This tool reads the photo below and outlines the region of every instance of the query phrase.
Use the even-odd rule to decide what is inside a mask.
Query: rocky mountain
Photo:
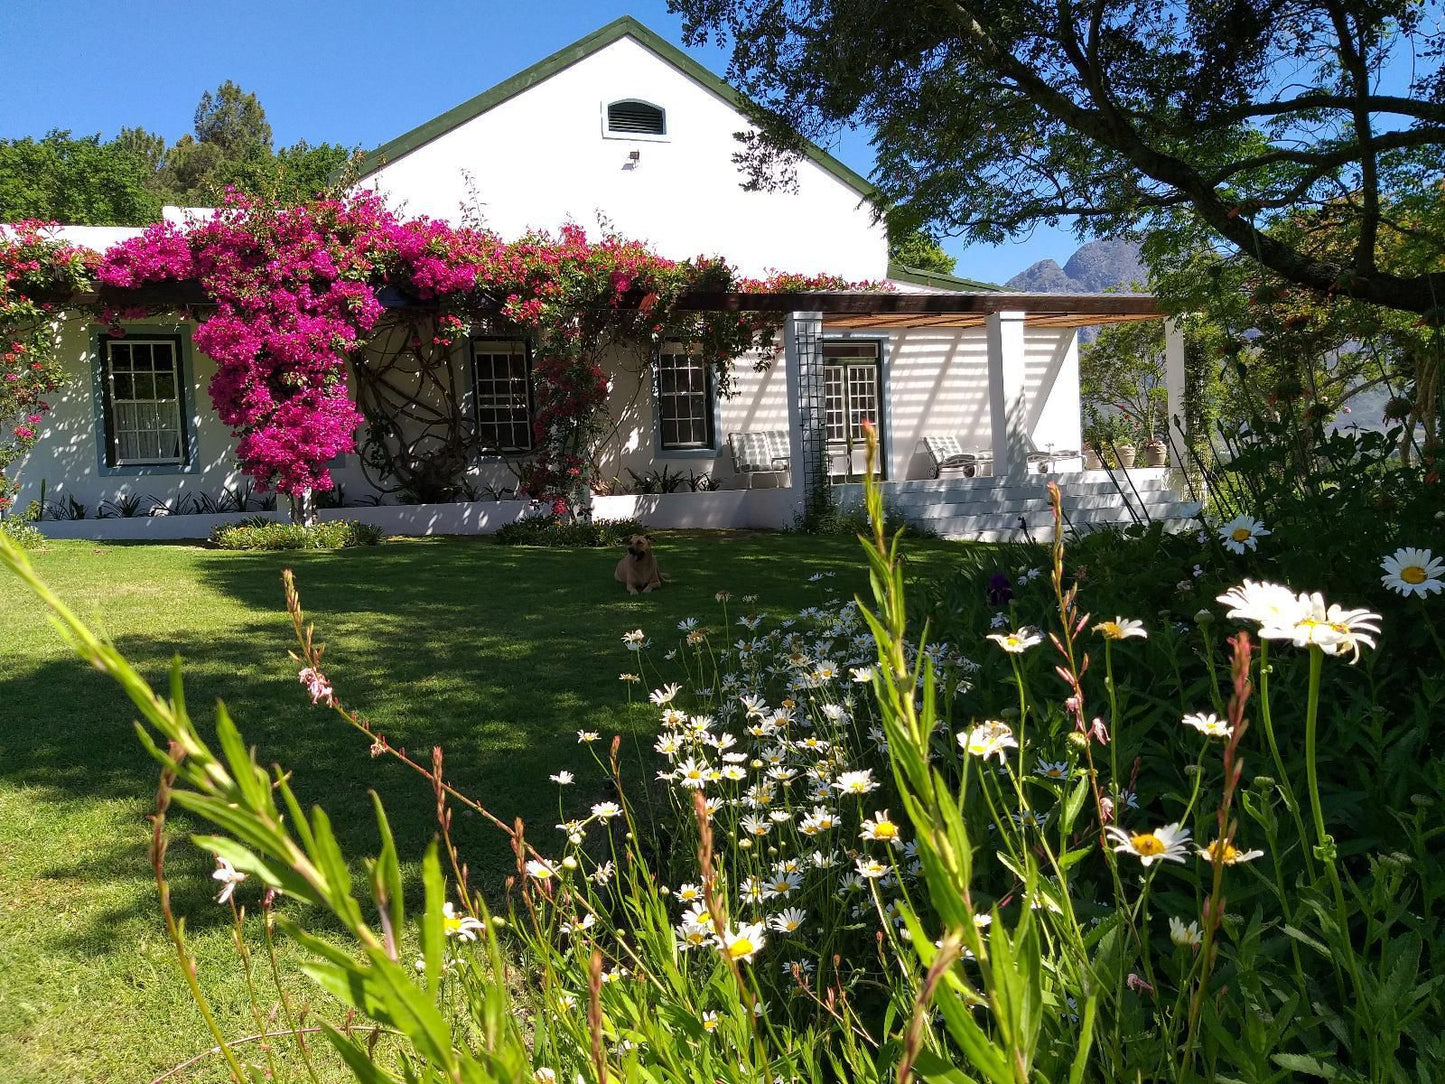
[[[1118,240],[1096,240],[1082,245],[1061,268],[1053,259],[1040,260],[1005,283],[1007,288],[1027,292],[1068,293],[1088,293],[1101,292],[1114,287],[1128,288],[1132,283],[1146,284],[1148,275],[1137,244]]]

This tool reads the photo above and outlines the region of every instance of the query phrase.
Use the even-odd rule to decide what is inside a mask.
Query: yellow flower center
[[[1232,534],[1233,540],[1237,542],[1243,542],[1247,540],[1252,536],[1252,532],[1247,528],[1241,527],[1234,530]]]
[[[1225,864],[1232,864],[1240,854],[1239,850],[1231,844],[1230,845],[1217,840],[1210,844],[1208,849],[1213,860]]]
[[[447,933],[454,933],[460,930],[462,925],[460,917],[444,917],[444,928]]]
[[[718,1021],[715,1019],[705,1019],[702,1023],[704,1030],[710,1032],[716,1029],[718,1025]]]
[[[1131,836],[1131,848],[1141,856],[1156,856],[1164,853],[1166,849],[1165,843],[1153,832]]]
[[[884,840],[888,840],[896,838],[898,834],[898,828],[892,821],[880,821],[875,825],[874,832],[875,839]]]
[[[746,937],[739,937],[728,944],[728,952],[731,958],[735,960],[749,955],[757,950],[752,940]]]
[[[1400,573],[1400,578],[1408,584],[1417,585],[1423,583],[1427,578],[1426,570],[1422,566],[1414,565],[1403,567]]]

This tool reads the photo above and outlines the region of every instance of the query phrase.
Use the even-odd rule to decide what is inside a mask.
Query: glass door
[[[862,423],[865,419],[879,428],[881,446],[880,344],[876,341],[830,341],[824,343],[824,406],[830,477],[843,481],[860,480],[867,465]],[[880,474],[884,470],[880,454]]]

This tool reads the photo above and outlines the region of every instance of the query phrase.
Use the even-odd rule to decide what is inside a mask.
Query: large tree
[[[845,124],[874,129],[880,206],[972,241],[993,242],[1036,223],[1072,218],[1099,235],[1193,219],[1292,284],[1418,313],[1445,309],[1444,234],[1414,234],[1414,259],[1382,240],[1410,229],[1400,222],[1414,198],[1445,183],[1445,94],[1439,0],[852,0],[670,0],[691,42],[732,41],[731,78],[754,99],[757,128],[739,154],[757,186],[778,183],[787,154]],[[1318,235],[1286,239],[1271,227],[1282,215],[1325,206],[1350,220],[1353,245],[1344,256]]]
[[[156,220],[160,214],[160,201],[150,187],[151,169],[141,157],[115,142],[102,143],[97,136],[74,138],[68,132],[52,131],[40,140],[29,138],[0,140],[0,223],[32,219],[101,225],[137,225]]]

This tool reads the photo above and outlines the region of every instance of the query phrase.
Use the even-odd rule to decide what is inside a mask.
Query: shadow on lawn
[[[607,736],[622,733],[626,776],[651,777],[653,712],[646,704],[629,708],[617,673],[638,668],[619,641],[623,631],[642,626],[663,652],[677,636],[676,621],[691,615],[715,627],[722,617],[714,593],[732,591],[731,614],[743,613],[742,594],[758,594],[762,608],[790,612],[834,594],[846,597],[866,584],[855,539],[789,536],[672,535],[660,538],[661,562],[674,581],[655,595],[629,598],[611,578],[618,552],[509,548],[473,538],[406,541],[342,553],[203,553],[196,563],[200,590],[219,593],[244,607],[246,620],[213,630],[177,627],[175,637],[116,635],[117,646],[153,683],[162,684],[172,652],[183,652],[190,709],[203,734],[211,733],[213,701],[223,699],[262,763],[284,765],[303,804],[324,804],[346,853],[356,859],[377,847],[369,789],[382,795],[403,857],[418,858],[436,829],[434,802],[427,781],[390,759],[372,760],[366,740],[332,713],[310,706],[296,679],[279,572],[294,567],[306,612],[327,645],[327,672],[343,699],[424,764],[436,743],[445,747],[449,780],[506,820],[525,818],[529,837],[544,852],[555,840],[558,789],[546,777],[562,767],[576,771],[580,785],[566,793],[567,818],[601,797],[601,773],[575,735],[583,727],[604,733],[594,752],[605,757]],[[108,679],[68,658],[12,672],[5,691],[15,719],[50,720],[50,726],[9,726],[0,778],[89,799],[122,798],[136,801],[135,831],[45,871],[44,877],[81,882],[95,878],[149,880],[143,845],[157,770],[129,730],[136,711]],[[473,885],[494,897],[515,862],[499,831],[459,809],[454,836],[473,873]],[[209,860],[189,846],[172,849],[178,907],[195,926],[228,922],[228,911],[210,904]],[[123,914],[111,913],[70,935],[77,951],[98,951]],[[919,547],[913,573],[926,575],[950,553],[936,542]],[[133,910],[154,908],[153,894],[137,891]],[[839,571],[821,585],[807,583],[809,573]]]

